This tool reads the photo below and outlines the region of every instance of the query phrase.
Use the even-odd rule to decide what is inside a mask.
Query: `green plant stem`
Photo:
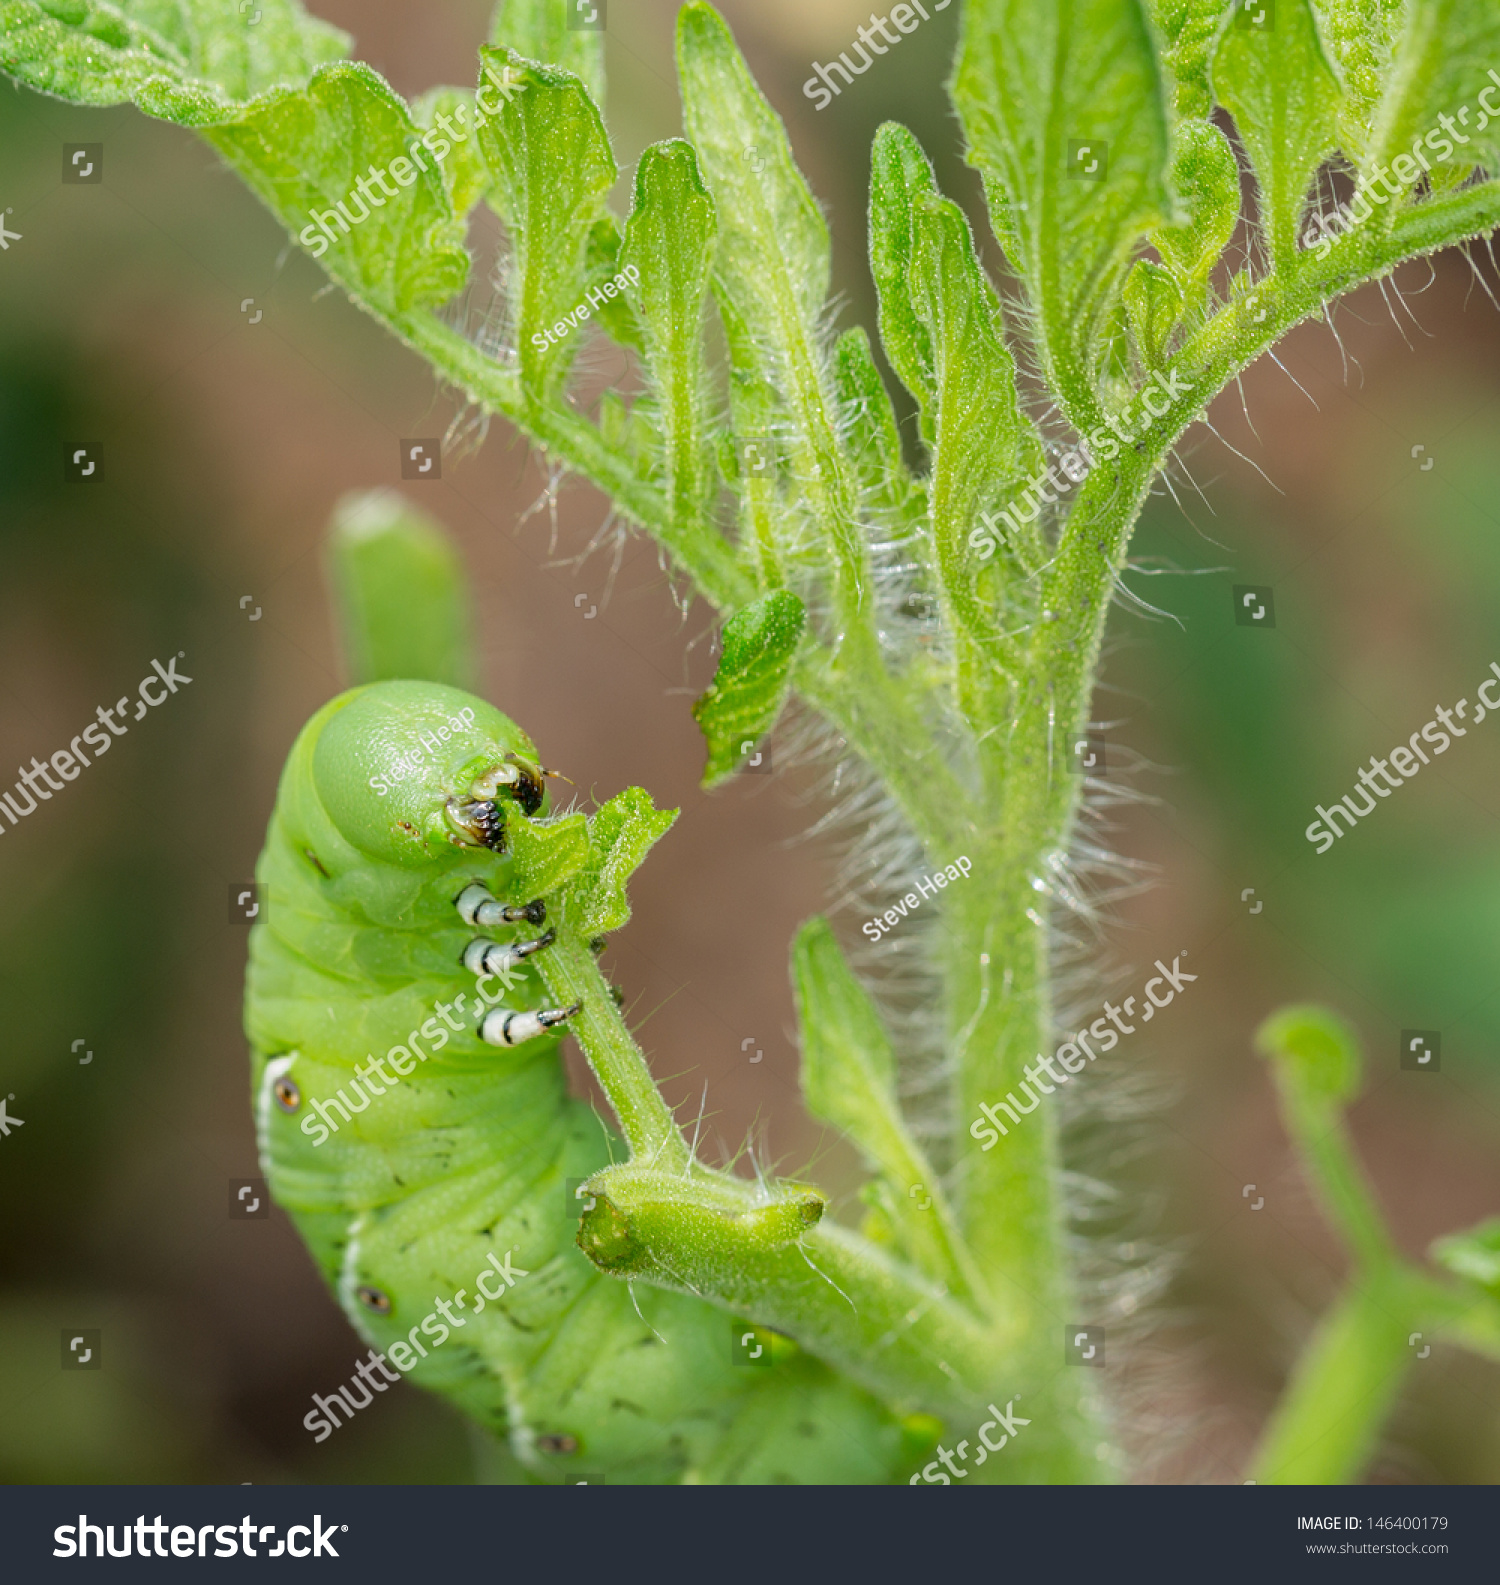
[[[847,536],[846,481],[817,424],[809,425],[819,478],[809,481],[835,557],[835,648],[809,643],[794,671],[795,686],[873,768],[936,863],[968,851],[974,874],[951,896],[944,921],[947,1027],[954,1059],[955,1146],[960,1212],[970,1251],[989,1281],[994,1348],[1023,1379],[1048,1384],[1035,1398],[1045,1429],[1017,1444],[1008,1467],[990,1460],[987,1479],[1099,1479],[1107,1470],[1101,1419],[1087,1392],[1089,1372],[1062,1368],[1063,1327],[1075,1321],[1060,1191],[1057,1101],[1048,1096],[986,1154],[967,1135],[981,1101],[997,1102],[1015,1089],[1052,1037],[1046,930],[1055,858],[1065,853],[1083,787],[1063,767],[1062,746],[1087,720],[1109,603],[1152,478],[1170,449],[1222,386],[1290,328],[1357,281],[1386,273],[1405,257],[1450,245],[1500,223],[1500,184],[1488,184],[1404,215],[1384,238],[1358,229],[1337,240],[1326,258],[1297,254],[1295,271],[1258,282],[1256,318],[1233,302],[1209,319],[1172,361],[1190,388],[1143,437],[1085,480],[1040,582],[1037,615],[1017,676],[968,690],[972,700],[1009,698],[1011,711],[1003,747],[989,740],[1005,723],[973,721],[987,797],[978,804],[961,784],[930,726],[918,688],[889,675],[871,638],[870,613],[859,597],[863,560]],[[1365,1273],[1317,1336],[1270,1437],[1262,1463],[1311,1471],[1350,1467],[1365,1451],[1399,1381],[1407,1339],[1389,1310],[1393,1281],[1378,1220],[1361,1212],[1362,1181],[1340,1131],[1309,1129],[1308,1147],[1334,1213],[1360,1255]],[[618,509],[656,536],[722,613],[738,609],[779,570],[756,580],[711,524],[674,522],[667,501],[605,444],[585,418],[556,408],[523,410],[511,377],[431,315],[405,316],[394,328],[472,397],[509,418],[613,498]],[[626,1107],[643,1108],[646,1067],[621,1024],[619,1049],[589,1053],[601,1078],[629,1090]],[[1066,409],[1092,428],[1104,417],[1091,391],[1064,392]],[[1346,1355],[1354,1362],[1346,1401],[1333,1402],[1322,1376]],[[657,1150],[665,1130],[659,1117],[640,1133]],[[1315,1437],[1312,1430],[1332,1414],[1344,1430]]]
[[[1252,1478],[1261,1484],[1342,1484],[1357,1481],[1369,1459],[1414,1354],[1408,1342],[1415,1299],[1408,1276],[1394,1264],[1383,1263],[1361,1275],[1319,1323],[1300,1360],[1282,1402],[1268,1426],[1252,1465]]]
[[[1395,1263],[1395,1251],[1376,1205],[1372,1187],[1359,1162],[1341,1113],[1336,1107],[1292,1092],[1283,1086],[1282,1111],[1299,1154],[1311,1171],[1314,1186],[1328,1216],[1360,1266],[1375,1271]]]
[[[693,578],[702,594],[723,613],[747,604],[757,591],[731,546],[711,525],[695,519],[685,522],[675,519],[664,494],[638,478],[628,460],[609,444],[586,418],[558,405],[524,404],[515,374],[491,360],[430,311],[396,314],[387,321],[389,328],[478,404],[503,416],[608,496],[622,514],[649,531]]]
[[[481,406],[499,413],[607,495],[622,513],[656,537],[694,580],[699,592],[725,616],[747,604],[759,592],[727,541],[709,524],[674,525],[665,496],[640,480],[586,418],[558,408],[538,408],[522,404],[517,380],[430,312],[396,315],[386,321],[395,333]],[[811,644],[797,665],[798,690],[840,728],[855,751],[875,768],[931,851],[954,856],[975,826],[968,814],[969,798],[944,757],[914,695],[885,669],[869,633],[867,612],[836,658],[824,647]]]
[[[1422,1271],[1412,1271],[1409,1276],[1417,1308],[1413,1325],[1427,1336],[1457,1343],[1490,1360],[1500,1362],[1500,1299],[1464,1286],[1438,1281]]]
[[[581,1010],[569,1023],[617,1117],[633,1157],[668,1172],[686,1172],[692,1159],[689,1148],[620,1012],[588,946],[562,920],[555,943],[535,959],[549,992],[563,1006],[581,1003]]]
[[[943,1289],[858,1235],[832,1224],[806,1225],[798,1211],[810,1205],[814,1217],[822,1208],[821,1195],[782,1185],[769,1201],[757,1186],[702,1169],[678,1178],[628,1165],[600,1172],[589,1184],[596,1203],[583,1217],[579,1243],[600,1270],[698,1296],[732,1313],[778,1329],[903,1412],[918,1410],[963,1418],[981,1405],[994,1370],[994,1336],[973,1314],[951,1302]]]

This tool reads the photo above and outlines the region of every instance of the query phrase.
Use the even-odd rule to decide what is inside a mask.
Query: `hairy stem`
[[[535,960],[550,993],[562,1005],[582,1004],[567,1028],[576,1036],[617,1117],[633,1157],[667,1171],[687,1171],[692,1155],[637,1046],[586,943],[562,922],[559,926],[557,940]]]

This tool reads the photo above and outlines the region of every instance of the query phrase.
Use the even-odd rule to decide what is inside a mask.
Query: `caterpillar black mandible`
[[[262,1168],[357,1331],[393,1365],[505,1437],[536,1478],[567,1481],[573,1471],[637,1483],[888,1482],[901,1464],[901,1428],[886,1408],[789,1344],[768,1370],[737,1347],[732,1318],[697,1299],[599,1276],[573,1242],[583,1203],[566,1199],[569,1180],[583,1180],[610,1161],[611,1138],[587,1104],[569,1097],[556,1043],[573,1008],[546,1005],[533,959],[552,944],[547,897],[517,894],[513,843],[523,822],[546,827],[546,777],[530,738],[489,703],[441,683],[384,680],[340,694],[308,721],[288,756],[257,875],[266,904],[251,936],[246,1012]]]

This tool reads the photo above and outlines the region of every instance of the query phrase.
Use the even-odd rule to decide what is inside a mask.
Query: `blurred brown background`
[[[24,1125],[0,1141],[0,1479],[37,1480],[467,1480],[486,1468],[455,1412],[405,1386],[318,1448],[300,1424],[309,1397],[347,1378],[358,1346],[284,1219],[229,1220],[227,1183],[256,1171],[239,1016],[246,931],[228,921],[228,890],[251,875],[284,753],[305,716],[342,685],[320,563],[328,511],[343,490],[398,483],[397,439],[442,434],[457,410],[421,365],[340,298],[201,142],[130,111],[87,112],[15,91],[0,95],[0,206],[22,239],[0,257],[0,732],[9,764],[47,756],[170,654],[193,682],[0,843],[0,1094]],[[1188,948],[1191,993],[1116,1057],[1150,1091],[1146,1116],[1105,1146],[1122,1211],[1105,1233],[1127,1265],[1165,1252],[1179,1269],[1142,1324],[1128,1277],[1099,1316],[1143,1332],[1111,1365],[1140,1479],[1233,1481],[1308,1326],[1333,1293],[1342,1265],[1289,1156],[1249,1033],[1282,1000],[1324,997],[1359,1023],[1370,1050],[1370,1084],[1354,1123],[1389,1218],[1408,1251],[1500,1208],[1499,729],[1479,728],[1322,859],[1301,837],[1314,805],[1343,794],[1362,765],[1473,688],[1500,653],[1500,316],[1460,257],[1402,272],[1409,311],[1368,290],[1337,316],[1348,367],[1327,328],[1305,327],[1215,407],[1215,425],[1248,463],[1200,429],[1183,452],[1207,503],[1181,473],[1141,526],[1135,591],[1178,621],[1117,612],[1099,712],[1155,803],[1122,817],[1115,846],[1159,866],[1159,885],[1123,909],[1110,963],[1129,973]],[[605,521],[606,503],[572,483],[547,507],[545,471],[500,424],[470,456],[446,456],[441,483],[404,487],[458,537],[479,594],[485,688],[587,792],[640,783],[684,814],[634,885],[635,918],[609,957],[668,1091],[732,1149],[752,1130],[779,1163],[847,1191],[851,1159],[801,1115],[785,959],[792,930],[823,900],[829,854],[793,841],[812,821],[804,780],[779,774],[700,792],[701,744],[687,707],[710,673],[705,609],[681,616],[651,546],[632,542],[605,604],[610,555],[569,565]],[[824,113],[800,95],[811,61],[844,49],[867,14],[854,0],[724,0],[723,7],[828,210],[844,323],[874,323],[863,253],[867,149],[880,119],[906,120],[933,154],[947,190],[973,204],[942,84],[958,6],[939,14]],[[1500,1479],[1496,1371],[1439,1346],[1415,1368],[1374,1477],[1417,1482]],[[402,93],[470,79],[489,6],[462,0],[438,8],[327,0],[317,6]],[[608,35],[611,129],[626,173],[646,142],[678,132],[669,0],[616,1]],[[1394,1060],[1401,1028],[1442,1029],[1442,1073],[1403,1075]],[[56,1352],[61,1328],[101,1328],[105,1369],[63,1373]],[[1233,626],[1231,583],[1274,586],[1275,632]],[[63,142],[103,142],[104,183],[61,185]],[[67,441],[103,441],[103,483],[62,483]]]

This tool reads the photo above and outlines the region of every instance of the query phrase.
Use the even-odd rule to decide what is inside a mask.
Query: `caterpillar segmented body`
[[[514,895],[508,852],[515,822],[544,818],[545,784],[533,744],[514,723],[482,700],[441,684],[398,680],[359,687],[329,702],[304,728],[289,755],[257,874],[267,905],[252,932],[246,1006],[262,1167],[357,1331],[396,1365],[497,1432],[539,1478],[569,1480],[572,1470],[626,1482],[887,1482],[900,1458],[900,1431],[888,1410],[795,1348],[771,1369],[744,1368],[735,1351],[732,1318],[695,1298],[601,1277],[574,1244],[582,1203],[566,1201],[568,1180],[584,1180],[611,1160],[611,1140],[590,1107],[568,1096],[556,1042],[572,1009],[546,1006],[534,959],[553,944],[547,898]]]

